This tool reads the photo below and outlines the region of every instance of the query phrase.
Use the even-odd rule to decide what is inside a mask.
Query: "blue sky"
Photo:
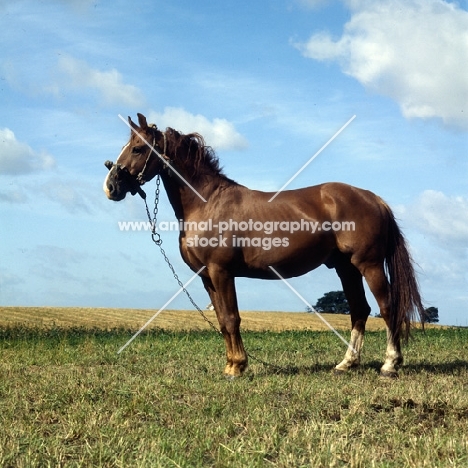
[[[290,188],[338,180],[374,191],[392,206],[411,247],[426,305],[438,306],[441,323],[468,326],[468,3],[437,0],[267,0],[255,2],[164,1],[17,1],[0,1],[0,259],[0,305],[159,308],[179,289],[147,232],[119,232],[118,221],[145,221],[143,200],[129,196],[119,204],[107,200],[102,190],[106,159],[115,160],[128,138],[128,129],[118,117],[142,113],[160,127],[170,126],[184,132],[199,131],[216,150],[227,175],[250,188],[276,191],[354,114],[357,118],[295,179]],[[237,283],[240,309],[304,311],[304,306],[283,283],[240,279]],[[342,289],[335,273],[324,266],[290,283],[313,304],[327,291]],[[183,282],[192,276],[178,254],[176,233],[163,233],[164,246]],[[200,280],[191,284],[190,291],[203,307],[209,302]],[[164,195],[160,205],[160,220],[173,220],[173,212]],[[170,308],[191,308],[186,298],[179,296]],[[151,201],[154,182],[144,186]],[[375,315],[376,303],[369,297]]]

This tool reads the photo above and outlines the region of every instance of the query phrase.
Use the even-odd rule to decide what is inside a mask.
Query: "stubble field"
[[[116,352],[154,312],[101,309],[0,308],[0,466],[11,467],[45,466],[222,467],[318,467],[341,466],[345,467],[468,466],[468,329],[432,327],[422,334],[418,329],[404,350],[405,362],[398,380],[383,380],[377,374],[385,352],[385,337],[380,319],[373,319],[366,337],[361,369],[337,377],[331,371],[344,354],[344,346],[334,334],[322,328],[322,322],[312,314],[243,313],[244,343],[251,354],[276,366],[270,367],[252,359],[245,377],[232,381],[223,379],[224,342],[195,312],[168,311],[161,314],[152,328],[142,334],[120,355]],[[327,320],[348,338],[349,317],[326,316]]]

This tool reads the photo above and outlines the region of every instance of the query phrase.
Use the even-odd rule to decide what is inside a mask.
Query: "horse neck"
[[[201,209],[206,205],[202,197],[207,200],[212,196],[214,191],[222,184],[223,180],[221,176],[206,176],[199,179],[196,182],[185,177],[185,174],[181,174],[184,178],[191,186],[190,187],[176,175],[172,174],[168,171],[164,171],[161,175],[162,180],[170,203],[173,208],[175,215],[178,220],[182,220],[187,219],[191,212],[197,211]]]
[[[227,185],[237,184],[224,176],[214,167],[209,162],[200,164],[196,162],[200,157],[199,151],[200,145],[204,149],[204,143],[202,137],[197,143],[181,150],[180,141],[174,140],[169,140],[167,146],[167,152],[172,168],[179,174],[175,174],[169,167],[160,174],[162,179],[170,202],[174,210],[177,219],[185,219],[189,216],[191,212],[202,210],[207,200],[212,197],[214,192]],[[212,156],[206,153],[204,157],[209,158]]]

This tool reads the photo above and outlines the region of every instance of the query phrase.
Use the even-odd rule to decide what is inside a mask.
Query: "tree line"
[[[344,314],[350,314],[349,304],[343,291],[331,291],[326,293],[320,298],[317,301],[313,308],[307,307],[306,312],[314,312],[314,311],[327,313]],[[424,323],[435,323],[439,322],[438,307],[429,307],[425,309],[425,316]],[[375,316],[380,318],[380,313]]]

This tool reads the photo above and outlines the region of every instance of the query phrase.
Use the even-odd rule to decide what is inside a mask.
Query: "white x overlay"
[[[166,165],[192,190],[203,202],[207,202],[205,198],[181,175],[174,167],[170,165],[168,161],[156,150],[152,144],[151,144],[138,132],[118,113],[118,117],[130,128],[130,130],[134,133],[139,136],[142,141],[149,147],[150,147],[151,151],[155,153],[164,163]]]
[[[116,354],[120,354],[139,334],[159,315],[178,295],[185,290],[188,285],[198,276],[200,272],[206,268],[206,266],[202,266],[182,287],[180,287],[178,291],[158,310],[139,330],[128,340],[126,344],[121,347]]]
[[[295,293],[297,297],[303,301],[326,325],[329,329],[335,333],[348,347],[348,348],[357,353],[356,349],[352,345],[325,319],[323,317],[290,283],[284,278],[280,275],[276,269],[271,266],[269,267],[276,275],[280,279],[287,285],[289,289]]]
[[[267,202],[271,202],[275,198],[310,164],[329,144],[356,118],[356,115],[353,115],[326,143],[298,170]]]

